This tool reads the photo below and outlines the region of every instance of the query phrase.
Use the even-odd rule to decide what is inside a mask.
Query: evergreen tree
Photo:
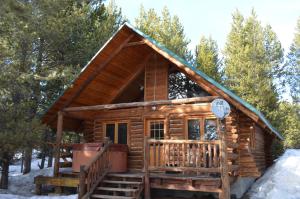
[[[290,51],[288,55],[288,61],[286,70],[288,83],[291,95],[292,98],[294,102],[299,104],[300,102],[300,17],[297,22],[296,31],[293,42],[290,48]]]
[[[102,1],[94,1],[84,0],[80,1],[58,0],[49,1],[47,0],[34,0],[30,1],[24,0],[16,1],[10,0],[6,0],[1,3],[0,7],[1,11],[0,16],[0,91],[1,95],[0,104],[0,123],[1,127],[0,132],[0,159],[2,170],[2,174],[0,187],[7,188],[8,165],[15,152],[25,150],[26,161],[24,172],[30,172],[31,147],[36,147],[40,140],[41,131],[45,131],[45,128],[39,122],[39,117],[64,89],[79,71],[108,38],[112,35],[123,21],[120,10],[113,4],[105,7]]]
[[[250,17],[246,19],[237,11],[233,15],[233,20],[231,30],[228,36],[224,52],[225,56],[225,73],[227,86],[244,99],[266,114],[269,119],[275,121],[275,115],[274,111],[278,108],[278,93],[274,83],[276,75],[280,74],[283,58],[283,51],[280,43],[269,25],[265,27],[262,26],[253,10]]]
[[[218,47],[216,41],[214,41],[211,37],[207,38],[203,36],[202,36],[199,43],[196,47],[195,56],[195,60],[197,68],[206,74],[214,79],[219,82],[222,82],[222,76],[223,72],[221,66],[221,61],[219,58],[218,51]]]
[[[140,11],[139,16],[135,19],[136,27],[166,47],[171,50],[178,55],[187,60],[191,61],[192,58],[191,53],[188,49],[188,45],[191,41],[185,37],[184,28],[180,22],[178,16],[171,16],[169,11],[166,6],[163,9],[161,15],[157,14],[154,9],[150,9],[146,12],[142,5]]]
[[[283,134],[285,138],[284,143],[284,147],[287,148],[300,148],[300,104],[287,102],[283,101],[284,102],[280,102],[279,107],[277,111],[277,117],[280,122],[278,122],[278,126],[277,127],[279,131]]]

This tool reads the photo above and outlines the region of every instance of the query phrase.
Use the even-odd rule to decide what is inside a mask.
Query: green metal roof
[[[215,86],[220,89],[227,94],[232,98],[254,113],[264,122],[271,131],[281,139],[283,139],[283,137],[271,124],[260,111],[259,111],[250,104],[242,99],[234,93],[225,87],[220,84],[210,77],[182,58],[170,50],[166,48],[166,47],[155,40],[130,24],[126,22],[122,27],[125,26],[129,27],[132,30],[149,41],[158,48],[165,52],[172,57],[184,65],[192,70],[204,79]]]

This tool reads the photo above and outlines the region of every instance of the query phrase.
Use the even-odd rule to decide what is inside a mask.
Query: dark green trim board
[[[130,29],[137,34],[147,40],[159,49],[166,53],[180,63],[193,71],[202,78],[208,82],[224,92],[225,93],[230,97],[255,114],[279,139],[283,139],[283,137],[271,124],[260,111],[259,111],[250,104],[242,99],[234,93],[220,84],[210,77],[182,58],[152,38],[128,23],[124,23],[119,29],[104,45],[81,71],[82,72],[87,68],[94,58],[98,55],[120,30],[124,27],[126,27]]]

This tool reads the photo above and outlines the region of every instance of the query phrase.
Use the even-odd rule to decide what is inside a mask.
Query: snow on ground
[[[265,174],[253,184],[249,192],[250,198],[253,199],[300,199],[300,150],[290,149],[285,151],[285,152],[276,162],[271,168],[269,168]]]
[[[36,158],[36,153],[34,153],[31,165],[31,172],[25,175],[24,176],[21,172],[21,164],[22,163],[18,162],[14,165],[10,165],[9,170],[9,186],[8,190],[6,190],[0,189],[0,199],[73,199],[77,198],[77,195],[63,196],[35,196],[35,190],[34,177],[39,175],[50,176],[53,174],[53,168],[49,168],[39,169],[38,165],[41,161],[42,160]],[[47,161],[46,160],[45,165],[47,165]]]

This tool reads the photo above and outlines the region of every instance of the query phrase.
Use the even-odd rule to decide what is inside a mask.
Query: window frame
[[[191,116],[186,116],[185,119],[185,124],[184,122],[185,128],[185,138],[186,140],[190,139],[188,137],[188,121],[191,120],[197,119],[199,120],[200,128],[200,141],[208,141],[210,140],[206,140],[204,139],[205,133],[205,120],[208,119],[217,120],[217,118],[211,115],[195,115]],[[220,135],[218,135],[219,139],[218,140],[220,139]]]
[[[163,140],[168,139],[167,126],[167,119],[165,118],[146,118],[145,121],[146,125],[145,126],[145,136],[149,137],[150,139],[154,139],[156,138],[151,138],[151,128],[150,123],[153,122],[163,122],[164,127],[163,130],[164,130],[163,139],[156,139],[159,140]]]
[[[119,120],[115,121],[104,121],[103,124],[103,138],[107,137],[106,136],[106,126],[109,124],[113,124],[115,125],[114,132],[114,137],[113,144],[118,144],[118,130],[119,124],[121,124],[126,123],[127,125],[127,142],[126,140],[127,144],[125,145],[130,145],[130,121],[126,120]]]

